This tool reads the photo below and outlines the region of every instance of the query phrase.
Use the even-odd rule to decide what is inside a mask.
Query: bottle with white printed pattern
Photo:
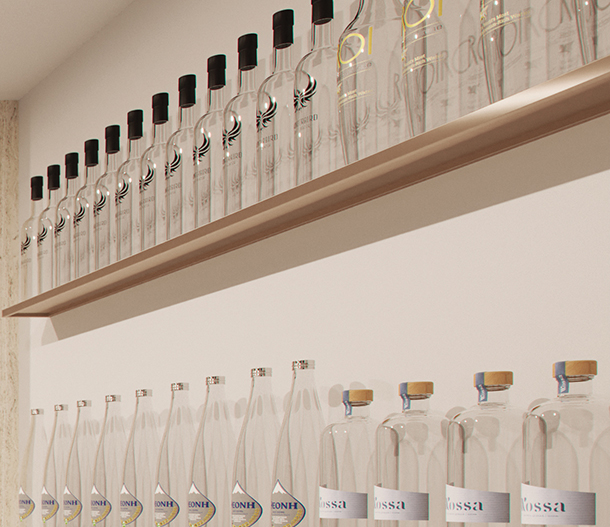
[[[43,189],[44,181],[42,176],[35,176],[30,179],[31,195],[31,212],[30,216],[24,223],[21,229],[20,291],[20,296],[21,300],[25,300],[36,295],[38,282],[37,277],[37,253],[36,248],[37,244],[38,224],[38,219],[40,211],[39,205],[43,196]]]
[[[56,273],[55,282],[57,286],[63,285],[71,280],[75,277],[75,261],[73,243],[73,218],[75,213],[76,199],[76,191],[78,190],[79,176],[78,168],[79,156],[77,152],[72,152],[65,155],[65,191],[64,196],[59,202],[57,206],[57,211],[56,222],[54,230],[55,236],[55,251]]]
[[[607,1],[601,0],[574,0],[583,60],[585,64],[604,57],[610,55],[610,5]]]
[[[20,468],[19,493],[19,516],[20,524],[26,527],[38,527],[42,525],[41,508],[41,490],[43,486],[43,473],[45,457],[47,449],[47,438],[44,425],[44,409],[32,409],[30,427],[26,447]]]
[[[232,527],[250,527],[257,523],[259,527],[271,525],[272,517],[270,512],[272,488],[273,466],[279,430],[278,414],[272,388],[272,368],[255,368],[251,370],[252,386],[236,449],[233,477],[232,502]]]
[[[390,521],[406,521],[405,525],[417,525],[435,527],[445,526],[445,495],[447,456],[447,434],[448,420],[441,415],[430,410],[430,399],[434,391],[433,382],[406,382],[399,385],[399,393],[402,400],[402,412],[389,415],[377,429],[377,464],[378,470],[375,489],[375,505],[374,514],[375,520],[381,520],[381,526],[392,525]]]
[[[327,426],[321,435],[319,505],[320,527],[365,527],[373,525],[374,496],[373,491],[376,475],[375,460],[375,433],[378,423],[370,419],[370,405],[373,400],[373,391],[365,389],[343,390],[343,403],[345,407],[345,418],[337,423]]]
[[[450,423],[448,433],[448,468],[446,494],[446,518],[449,525],[475,526],[481,523],[508,526],[520,526],[520,482],[522,462],[522,438],[521,431],[522,413],[509,405],[509,389],[513,382],[513,373],[508,371],[477,372],[474,376],[474,386],[478,389],[479,401],[477,405],[456,415]]]
[[[41,213],[38,220],[37,250],[38,266],[38,293],[41,294],[55,287],[55,260],[54,256],[55,240],[55,234],[54,230],[57,219],[57,207],[60,197],[59,189],[60,185],[60,165],[52,165],[47,167],[47,187],[48,197],[45,208]]]
[[[522,525],[596,525],[601,526],[610,525],[610,426],[609,401],[596,397],[593,392],[594,379],[597,374],[597,362],[590,360],[556,362],[553,367],[553,375],[558,383],[558,393],[555,399],[534,402],[524,421],[524,476],[522,490]]]

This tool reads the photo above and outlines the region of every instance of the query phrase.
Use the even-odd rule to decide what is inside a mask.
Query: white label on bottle
[[[120,512],[121,524],[124,526],[134,522],[140,515],[142,513],[143,507],[140,501],[132,494],[129,491],[123,483],[123,485],[120,494]]]
[[[180,508],[177,502],[170,497],[162,488],[158,482],[155,492],[154,499],[154,519],[156,527],[162,527],[168,524],[176,518],[180,512]]]
[[[522,484],[521,507],[521,519],[522,523],[538,525],[596,525],[596,493],[591,493],[550,489]]]
[[[21,521],[22,521],[32,514],[35,508],[34,502],[25,492],[21,486],[19,489],[19,516]]]
[[[82,511],[82,504],[80,500],[75,496],[71,492],[66,485],[64,490],[63,497],[63,509],[64,521],[67,525],[71,521],[78,517]]]
[[[319,514],[320,518],[329,519],[366,519],[368,516],[368,493],[349,492],[330,489],[323,487],[319,487]]]
[[[489,522],[508,523],[510,520],[510,494],[506,493],[483,491],[468,489],[446,485],[446,522]]]
[[[249,527],[255,524],[261,517],[263,510],[259,502],[249,495],[245,491],[237,481],[232,494],[232,523],[233,527]]]
[[[392,520],[427,521],[429,518],[429,497],[427,493],[420,493],[403,491],[374,486],[374,520]]]
[[[294,527],[302,521],[306,514],[306,510],[302,503],[289,493],[282,485],[278,479],[273,490],[271,501],[271,509],[272,525],[276,527]]]
[[[44,523],[52,518],[58,512],[59,508],[59,504],[55,498],[47,491],[46,487],[43,487],[41,494],[41,508],[42,522]]]
[[[216,507],[212,501],[211,501],[199,491],[194,483],[192,483],[189,493],[188,504],[189,510],[188,519],[190,527],[201,527],[208,523],[216,513]]]
[[[91,493],[91,520],[94,527],[97,523],[102,521],[106,519],[110,513],[112,507],[110,503],[98,490],[94,484]]]

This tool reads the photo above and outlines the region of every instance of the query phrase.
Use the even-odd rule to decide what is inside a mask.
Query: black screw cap
[[[143,110],[139,109],[128,112],[127,116],[128,128],[128,140],[134,140],[139,139],[143,137]]]
[[[65,175],[66,179],[76,179],[78,176],[78,171],[79,155],[76,151],[65,155]]]
[[[99,143],[98,139],[90,139],[85,142],[85,167],[91,167],[95,166],[99,164]]]
[[[60,165],[56,164],[48,166],[47,171],[47,187],[49,191],[56,190],[60,188]]]
[[[294,12],[291,8],[286,10],[278,11],[273,16],[274,48],[279,49],[287,47],[294,43],[293,31],[294,19]]]
[[[258,65],[257,59],[258,35],[254,33],[242,35],[238,40],[239,71],[245,71],[253,68]]]
[[[179,78],[179,106],[182,108],[187,108],[196,105],[196,75],[192,74],[188,74],[190,75],[185,75]]]
[[[44,181],[43,176],[39,175],[40,176],[35,176],[31,178],[30,182],[31,190],[31,201],[40,201],[43,197],[43,189]]]
[[[116,153],[120,151],[120,125],[110,125],[105,128],[105,152],[108,154],[112,154]]]
[[[331,21],[334,17],[334,13],[333,0],[312,0],[312,23],[316,25],[322,25],[327,23]]]
[[[208,80],[208,89],[218,89],[224,87],[226,84],[226,55],[221,54],[209,57],[207,62]]]
[[[168,122],[169,118],[169,94],[164,92],[155,94],[152,98],[153,120],[153,124],[162,124]]]

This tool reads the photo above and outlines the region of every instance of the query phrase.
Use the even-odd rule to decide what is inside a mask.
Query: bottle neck
[[[141,156],[142,146],[144,139],[141,137],[137,139],[133,139],[129,141],[129,159],[139,159]]]
[[[293,387],[292,391],[300,390],[309,388],[311,389],[315,389],[315,369],[298,369],[294,370],[293,383]]]
[[[115,153],[106,153],[106,173],[116,172],[120,164],[120,151]]]
[[[79,407],[77,414],[77,432],[82,429],[85,423],[91,419],[91,406],[86,406],[84,407]]]
[[[344,402],[345,410],[345,417],[350,419],[359,418],[363,419],[370,417],[370,403],[351,403]]]
[[[64,196],[67,197],[75,194],[75,193],[78,188],[78,178],[74,178],[72,179],[66,179],[66,188]]]
[[[157,145],[158,144],[165,144],[167,141],[169,133],[169,121],[164,123],[154,125],[154,135],[153,144]],[[142,398],[145,399],[147,398]]]
[[[86,167],[85,176],[85,180],[84,185],[95,184],[99,176],[99,165],[100,164],[92,166]]]
[[[408,414],[416,413],[421,414],[425,414],[429,412],[430,406],[430,399],[431,395],[426,394],[424,395],[413,395],[409,397],[405,396],[402,396],[403,400],[403,413]]]
[[[121,407],[119,401],[106,402],[106,413],[105,417],[106,425],[112,419],[121,418]]]
[[[38,211],[40,206],[39,204],[42,203],[42,200],[31,200],[30,210],[31,212],[30,217],[34,218],[38,215]]]
[[[274,59],[274,64],[273,73],[277,73],[285,71],[292,71],[292,45],[282,48],[275,48]]]
[[[185,108],[181,108],[180,113],[180,129],[194,128],[195,110],[195,105]]]
[[[558,380],[558,397],[562,399],[577,398],[588,398],[592,396],[593,392],[593,386],[594,376],[582,376],[568,376]]]
[[[254,92],[256,89],[256,80],[255,82],[256,67],[246,70],[239,70],[239,94],[250,92]]]
[[[213,384],[207,386],[207,397],[206,404],[208,404],[219,401],[226,401],[225,386],[224,384]]]
[[[479,388],[479,405],[483,406],[487,405],[492,406],[507,406],[509,402],[509,391],[508,387],[485,386]]]
[[[252,382],[251,399],[257,396],[262,395],[272,395],[272,377],[268,376],[263,377],[253,377]]]
[[[60,194],[59,189],[55,189],[53,190],[47,190],[48,194],[48,197],[45,205],[45,209],[50,209],[48,208],[56,207],[58,202],[60,198]]]
[[[189,392],[186,390],[178,390],[172,392],[172,409],[179,407],[189,407]]]
[[[224,102],[225,86],[217,89],[208,89],[208,112],[223,111],[225,106]]]
[[[332,39],[333,19],[323,24],[312,24],[312,50],[334,47],[333,37]]]

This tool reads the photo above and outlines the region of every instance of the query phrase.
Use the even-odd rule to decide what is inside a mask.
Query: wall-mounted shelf
[[[49,317],[128,289],[161,276],[209,259],[367,201],[595,118],[610,113],[610,56],[556,79],[537,86],[322,177],[166,242],[50,291],[4,309],[2,317]]]

